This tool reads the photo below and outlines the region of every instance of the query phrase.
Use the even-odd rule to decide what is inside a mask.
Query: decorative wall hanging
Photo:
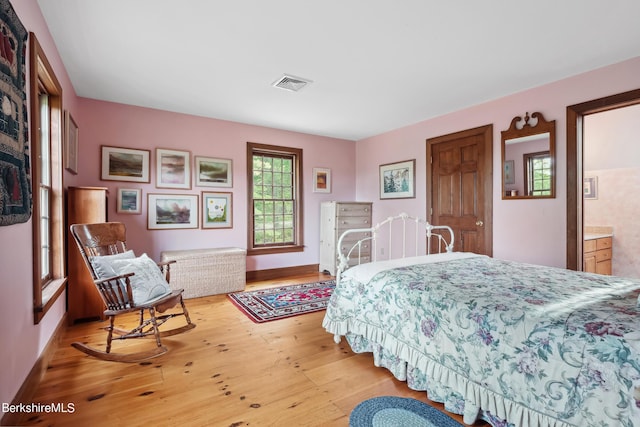
[[[148,229],[183,229],[198,228],[198,195],[166,194],[148,194],[148,203],[147,207],[148,217]]]
[[[65,143],[64,147],[65,167],[68,171],[74,174],[77,174],[78,163],[78,135],[79,133],[78,126],[69,111],[65,111]]]
[[[117,205],[116,212],[122,214],[141,214],[142,193],[142,189],[122,188],[118,188],[117,195]]]
[[[0,225],[4,226],[28,221],[31,215],[31,196],[30,169],[28,149],[28,130],[26,100],[26,86],[25,65],[27,33],[8,0],[0,0],[0,124],[0,194]]]
[[[209,157],[195,156],[195,168],[196,186],[222,187],[232,187],[232,160],[228,159],[210,158]]]
[[[380,175],[379,179],[380,189],[380,199],[390,199],[411,198],[415,198],[415,159],[394,163],[380,165]]]
[[[156,187],[160,188],[191,189],[190,151],[184,151],[158,148],[156,151]]]
[[[232,228],[232,219],[233,215],[232,210],[232,193],[228,192],[202,192],[202,228]]]
[[[584,187],[583,191],[584,195],[584,199],[598,199],[598,188],[597,177],[584,177]]]
[[[137,182],[141,182],[146,183],[150,182],[149,172],[150,168],[150,151],[106,146],[101,146],[101,180],[107,180]]]
[[[331,170],[327,168],[313,168],[313,191],[320,193],[331,193]]]

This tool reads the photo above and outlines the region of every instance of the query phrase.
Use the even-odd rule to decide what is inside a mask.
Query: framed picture
[[[117,213],[124,214],[141,214],[141,203],[142,189],[118,188],[117,193],[117,205],[116,209]]]
[[[140,182],[146,183],[150,182],[149,168],[150,156],[150,150],[145,150],[131,149],[108,146],[101,146],[101,180]]]
[[[175,150],[158,148],[156,151],[156,187],[161,188],[187,189],[191,189],[190,152]]]
[[[70,172],[77,175],[78,147],[78,127],[75,121],[69,112],[70,111],[65,111],[64,116],[64,125],[65,129],[64,136],[64,156],[65,168]]]
[[[232,228],[232,193],[228,192],[202,192],[202,228]]]
[[[588,177],[584,179],[584,199],[598,199],[598,188],[597,177]]]
[[[380,187],[380,199],[390,199],[415,198],[415,159],[394,163],[380,165],[379,170],[380,175],[379,179]]]
[[[313,168],[313,192],[324,193],[331,193],[331,170],[326,168]]]
[[[232,187],[232,160],[228,159],[222,159],[198,156],[195,156],[195,172],[196,186],[223,187]]]
[[[515,180],[514,169],[515,165],[514,160],[506,160],[504,164],[504,183],[507,184],[515,184]]]
[[[148,229],[181,229],[198,228],[198,195],[166,194],[148,194],[148,205],[147,209],[148,213]]]

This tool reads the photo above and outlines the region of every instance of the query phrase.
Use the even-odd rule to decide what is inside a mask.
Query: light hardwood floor
[[[170,349],[168,353],[144,363],[132,364],[98,361],[70,347],[72,341],[86,341],[94,345],[103,345],[104,339],[103,323],[97,322],[77,325],[67,328],[43,379],[35,391],[34,403],[73,404],[74,413],[51,413],[23,414],[20,425],[65,426],[246,426],[309,426],[320,425],[347,426],[350,412],[360,402],[371,397],[383,395],[405,396],[427,401],[425,393],[410,390],[404,382],[397,381],[387,370],[374,367],[371,354],[354,354],[345,342],[335,345],[332,336],[321,327],[324,311],[261,324],[254,323],[233,306],[225,295],[186,300],[192,319],[198,325],[193,331],[162,339]],[[313,274],[291,278],[249,283],[246,289],[329,279],[327,275]],[[129,316],[119,323],[135,324],[136,316]],[[144,340],[144,345],[154,345],[152,340]]]

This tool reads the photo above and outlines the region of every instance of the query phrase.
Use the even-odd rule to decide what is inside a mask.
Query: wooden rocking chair
[[[161,343],[161,337],[178,334],[192,329],[196,326],[191,321],[182,297],[183,289],[172,290],[167,286],[170,279],[170,264],[176,261],[168,261],[150,265],[157,265],[158,271],[153,267],[138,271],[139,276],[133,279],[137,271],[117,272],[118,267],[127,268],[147,260],[145,267],[149,267],[149,259],[144,255],[136,259],[132,251],[126,251],[126,229],[124,224],[115,222],[93,224],[75,224],[70,226],[71,233],[92,276],[97,290],[101,296],[106,307],[104,314],[109,320],[109,326],[105,327],[107,334],[106,351],[98,350],[80,342],[71,343],[73,347],[87,354],[103,360],[126,362],[137,362],[161,355],[169,350]],[[144,338],[154,336],[156,344],[154,349],[133,353],[111,353],[112,339]],[[139,291],[131,283],[144,278],[152,277],[161,282],[160,286],[153,287],[153,292],[147,300],[140,301]],[[114,327],[114,321],[117,315],[139,311],[139,325],[130,331]],[[186,325],[165,331],[160,331],[160,326],[174,316],[185,316]],[[180,304],[181,311],[158,315]],[[150,316],[145,319],[145,312]]]

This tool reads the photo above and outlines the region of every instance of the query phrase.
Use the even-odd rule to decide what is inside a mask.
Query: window
[[[302,149],[275,146],[252,143],[247,143],[248,199],[249,210],[248,227],[248,253],[253,254],[303,251],[302,207],[303,206],[301,181]]]
[[[33,210],[32,214],[33,238],[33,283],[34,323],[38,323],[64,289],[64,228],[63,205],[62,162],[62,89],[34,34],[30,32],[30,75],[31,133]]]
[[[528,195],[538,196],[551,195],[552,169],[551,159],[549,151],[543,152],[524,154],[525,178],[525,193]]]

